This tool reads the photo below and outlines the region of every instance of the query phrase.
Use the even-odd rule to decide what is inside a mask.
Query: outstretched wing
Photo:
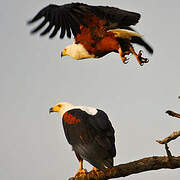
[[[92,11],[94,14],[102,19],[105,19],[107,22],[112,23],[118,27],[124,27],[132,25],[136,25],[138,22],[141,16],[139,13],[127,11],[128,10],[123,10],[118,8],[105,6],[90,6],[92,7]]]
[[[101,6],[92,6],[81,3],[70,3],[72,4],[67,4],[59,6],[57,5],[51,4],[47,6],[37,13],[37,14],[33,19],[28,22],[30,24],[44,17],[44,20],[34,29],[30,32],[34,33],[38,31],[48,23],[50,24],[47,27],[40,35],[44,35],[48,33],[54,28],[52,32],[48,37],[52,38],[56,35],[59,30],[61,30],[60,37],[61,38],[63,38],[67,33],[67,37],[70,38],[71,36],[71,31],[75,37],[77,33],[80,33],[80,27],[81,25],[86,26],[88,26],[87,20],[85,25],[84,20],[84,18],[88,18],[89,15],[95,16],[100,18],[106,20],[109,26],[123,27],[133,25],[135,25],[138,21],[140,17],[140,14],[123,10],[117,8],[111,7],[105,6],[107,7]]]
[[[85,14],[81,8],[79,8],[77,3],[71,3],[73,4],[68,4],[60,6],[52,4],[51,4],[47,6],[37,13],[37,14],[33,19],[28,22],[29,24],[34,22],[44,17],[44,19],[38,27],[31,31],[31,33],[34,33],[38,31],[49,22],[49,24],[47,28],[40,34],[41,36],[46,34],[50,32],[53,27],[54,27],[53,31],[50,35],[49,37],[52,38],[55,36],[60,29],[61,28],[60,38],[63,38],[66,32],[69,39],[71,36],[71,30],[75,37],[77,33],[80,33],[80,25],[83,24],[84,24],[82,18],[83,20],[84,14]]]

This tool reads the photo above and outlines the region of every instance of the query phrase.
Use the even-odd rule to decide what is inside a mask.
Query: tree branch
[[[166,142],[165,146],[166,152],[168,156],[169,160],[170,162],[172,158],[172,155]]]
[[[176,131],[171,134],[167,137],[162,140],[157,140],[155,141],[161,144],[166,144],[171,141],[174,140],[180,136],[180,130],[178,131]]]
[[[170,110],[166,111],[167,114],[173,117],[180,118],[180,114],[177,113]]]
[[[149,157],[141,159],[136,161],[118,165],[110,169],[108,169],[104,172],[100,171],[94,172],[96,171],[91,171],[85,175],[80,176],[75,178],[73,177],[68,180],[105,180],[119,177],[123,177],[128,176],[132,174],[135,174],[143,172],[152,170],[165,169],[167,168],[170,169],[180,168],[180,156],[176,157],[171,156],[171,162],[169,162],[169,157],[165,156],[152,156],[154,157]]]
[[[180,131],[176,131],[174,132],[167,137],[162,140],[157,140],[155,141],[161,144],[165,144],[165,148],[169,161],[169,162],[172,166],[172,157],[173,157],[169,149],[168,144],[170,141],[174,140],[180,136]]]
[[[171,116],[173,117],[180,118],[180,114],[172,111],[171,110],[167,110],[166,113]],[[177,97],[180,99],[180,96]]]

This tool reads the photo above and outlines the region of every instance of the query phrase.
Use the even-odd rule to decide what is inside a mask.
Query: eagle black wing
[[[136,25],[138,22],[141,16],[139,13],[127,11],[128,10],[123,10],[118,8],[106,6],[90,6],[92,7],[92,11],[94,14],[102,19],[104,19],[111,24],[111,22],[113,26],[113,24],[117,27],[124,27],[132,25]]]
[[[81,3],[70,3],[72,4],[67,4],[59,6],[57,5],[51,4],[40,10],[34,18],[28,22],[30,24],[44,17],[44,20],[33,30],[30,32],[34,33],[38,31],[48,23],[50,24],[47,27],[40,35],[44,35],[48,33],[54,28],[49,37],[52,38],[56,35],[59,30],[61,29],[60,38],[63,38],[67,33],[67,37],[70,38],[71,36],[71,31],[75,37],[77,33],[80,33],[80,25],[88,26],[88,24],[85,24],[83,19],[88,17],[89,15],[96,16],[102,19],[106,20],[109,27],[114,26],[119,27],[123,27],[133,25],[135,25],[138,21],[140,17],[140,14],[123,10],[117,8],[105,6],[92,6]]]
[[[103,111],[99,110],[98,111],[96,115],[91,115],[84,111],[80,109],[74,109],[67,111],[63,116],[63,124],[66,137],[68,141],[72,146],[74,151],[78,154],[79,154],[81,158],[86,160],[94,166],[98,168],[99,169],[104,170],[106,166],[107,167],[112,167],[113,165],[113,157],[115,157],[116,153],[115,145],[114,130],[107,116]],[[74,119],[72,122],[70,118]]]
[[[105,149],[110,153],[112,157],[115,157],[116,153],[115,145],[114,128],[113,128],[111,123],[107,115],[104,111],[98,109],[97,111],[98,111],[96,115],[92,116],[94,117],[88,122],[96,129],[97,133],[96,140],[100,145],[104,146],[104,150]]]

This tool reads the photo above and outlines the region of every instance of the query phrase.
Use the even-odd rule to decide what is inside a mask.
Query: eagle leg
[[[75,175],[75,177],[80,176],[81,174],[85,174],[88,172],[84,169],[83,168],[83,160],[79,154],[75,151],[76,156],[80,163],[80,167]]]
[[[137,54],[132,46],[129,48],[129,49],[136,58],[139,64],[142,66],[145,64],[143,63],[147,63],[150,61],[146,58],[142,57],[142,50],[140,50],[138,54]]]
[[[83,160],[80,160],[80,168],[79,169],[75,175],[75,177],[79,176],[83,174],[86,174],[88,172],[84,169],[83,168]]]
[[[118,51],[122,60],[124,64],[127,64],[129,62],[129,58],[125,57],[126,54],[127,56],[130,52],[131,51],[122,52],[122,49],[120,48],[119,47]]]

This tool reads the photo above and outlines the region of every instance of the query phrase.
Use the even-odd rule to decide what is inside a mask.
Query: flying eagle
[[[124,63],[129,62],[125,55],[129,55],[131,53],[135,56],[140,65],[148,62],[148,59],[142,57],[142,49],[137,54],[132,46],[132,42],[138,44],[144,47],[149,53],[153,54],[153,49],[142,39],[142,35],[138,33],[129,26],[136,25],[140,18],[140,13],[131,12],[113,7],[103,6],[94,6],[81,3],[72,3],[59,6],[57,5],[51,4],[40,10],[34,18],[28,22],[30,24],[44,17],[44,20],[33,30],[30,32],[34,33],[40,30],[44,26],[49,23],[45,30],[40,33],[41,37],[51,31],[49,38],[53,38],[60,29],[61,31],[60,36],[61,40],[66,34],[69,39],[73,33],[74,37],[74,41],[73,44],[69,45],[61,52],[61,56],[67,55],[77,60],[88,58],[99,58],[111,52],[119,53],[121,58]]]
[[[72,147],[80,163],[80,167],[78,171],[75,176],[77,176],[83,173],[86,173],[85,169],[83,169],[83,159],[87,161],[97,169],[102,170],[113,167],[113,157],[115,157],[116,153],[115,143],[114,130],[110,121],[106,113],[101,110],[90,107],[82,106],[75,106],[67,102],[63,102],[54,106],[49,109],[49,112],[59,112],[62,117],[62,121],[66,138],[68,142]]]

